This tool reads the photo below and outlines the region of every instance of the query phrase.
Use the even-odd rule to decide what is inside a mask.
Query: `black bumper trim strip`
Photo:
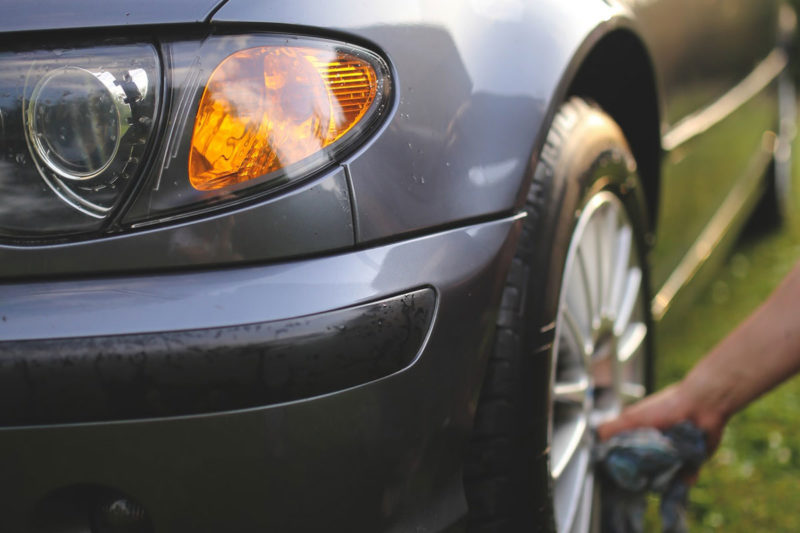
[[[349,388],[393,374],[411,364],[422,347],[433,320],[436,297],[433,290],[428,288],[358,306],[292,319],[230,327],[158,333],[63,339],[0,342],[0,426],[108,421],[207,413],[261,406],[302,399]]]

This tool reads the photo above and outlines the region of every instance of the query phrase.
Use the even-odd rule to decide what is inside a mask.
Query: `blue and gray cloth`
[[[619,434],[606,441],[596,445],[594,452],[598,472],[603,482],[603,531],[607,533],[642,533],[644,529],[644,516],[647,505],[646,496],[649,491],[661,496],[660,511],[663,533],[685,533],[687,529],[685,514],[689,487],[683,478],[686,474],[696,471],[707,457],[705,434],[691,423],[684,422],[662,432],[651,428],[645,428]]]

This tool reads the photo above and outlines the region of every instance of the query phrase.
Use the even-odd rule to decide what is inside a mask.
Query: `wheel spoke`
[[[576,451],[568,468],[564,473],[565,477],[570,477],[570,485],[562,484],[556,488],[557,496],[561,505],[556,510],[560,532],[572,532],[577,520],[580,516],[580,512],[586,502],[585,497],[587,480],[591,480],[590,469],[590,454],[587,446]]]
[[[625,280],[630,262],[630,258],[632,239],[632,232],[629,227],[623,226],[619,231],[616,241],[616,252],[614,262],[614,269],[611,292],[608,305],[609,307],[606,311],[607,315],[616,320],[623,295]]]
[[[589,388],[589,382],[587,376],[581,376],[578,380],[567,382],[557,382],[554,387],[553,392],[553,399],[557,402],[570,404],[582,407],[585,402]]]
[[[602,204],[597,211],[596,218],[590,226],[594,235],[591,248],[594,253],[595,265],[595,276],[594,276],[596,288],[595,315],[599,321],[602,317],[603,306],[605,301],[606,288],[608,284],[606,280],[606,276],[609,270],[607,263],[608,252],[605,231],[608,224],[610,210],[608,204]]]
[[[614,332],[618,335],[625,331],[630,321],[631,315],[639,296],[639,291],[641,286],[642,270],[637,267],[633,267],[628,272],[627,280],[625,288],[624,298],[620,307],[620,311],[616,319],[614,326]]]
[[[601,255],[601,284],[603,289],[601,297],[601,303],[600,310],[601,316],[606,315],[612,295],[614,276],[614,261],[617,245],[618,221],[617,213],[611,208],[605,210],[604,215],[604,222],[598,225],[598,231],[602,233],[598,238],[598,242],[602,244],[608,244],[599,246],[599,250]]]
[[[642,384],[626,382],[621,384],[620,391],[621,399],[625,405],[635,402],[644,398],[646,394],[646,389]]]
[[[554,431],[551,444],[551,473],[554,480],[559,480],[566,469],[575,458],[583,442],[587,432],[588,426],[588,422],[585,416],[577,416],[568,421],[561,422]]]
[[[594,295],[595,291],[593,287],[589,271],[589,262],[585,256],[583,250],[579,247],[577,251],[577,256],[584,292],[585,308],[587,312],[586,315],[588,319],[590,328],[595,318],[595,308],[594,303],[595,299]]]
[[[562,315],[567,326],[567,329],[575,346],[579,348],[583,357],[587,357],[591,354],[592,350],[591,342],[587,335],[585,334],[572,313],[569,308],[565,307],[562,311]]]
[[[645,338],[647,333],[647,328],[644,323],[639,322],[629,325],[620,338],[618,346],[618,355],[620,362],[627,363],[636,353],[643,344]]]
[[[610,349],[605,353],[601,350],[593,355],[591,363],[591,373],[593,380],[593,385],[595,389],[606,389],[613,388],[616,381],[615,376],[617,372],[617,368],[618,362],[615,358],[610,356]]]
[[[599,510],[599,499],[595,501],[595,477],[591,468],[587,468],[586,478],[584,482],[580,505],[570,532],[599,531],[599,526],[592,527],[592,515],[593,508]]]

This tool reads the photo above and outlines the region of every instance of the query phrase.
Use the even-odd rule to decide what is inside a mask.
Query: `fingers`
[[[627,417],[621,416],[608,422],[604,423],[597,428],[597,434],[600,440],[604,441],[617,434],[637,427],[635,422]]]
[[[680,396],[673,386],[668,388],[625,409],[618,418],[604,423],[597,428],[598,437],[602,440],[606,440],[616,434],[642,427],[653,427],[659,429],[664,429],[680,422],[688,418],[687,414],[680,404]]]

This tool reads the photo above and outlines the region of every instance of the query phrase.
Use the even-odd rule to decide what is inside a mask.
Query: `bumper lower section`
[[[211,328],[235,333],[252,324],[367,309],[397,295],[419,294],[419,287],[429,287],[436,296],[434,319],[417,355],[390,359],[404,368],[368,382],[306,398],[236,410],[145,419],[0,428],[0,514],[6,531],[23,531],[61,494],[122,493],[143,506],[157,531],[236,532],[289,531],[443,531],[467,512],[461,481],[462,455],[468,438],[506,272],[520,227],[518,219],[508,218],[362,251],[283,264],[184,274],[0,285],[0,340],[2,346],[45,346],[49,339],[67,339],[65,346],[88,337],[153,336]],[[378,359],[403,341],[386,340],[392,347],[376,345]],[[363,315],[363,335],[371,335],[373,315]],[[27,359],[24,350],[1,356]],[[414,346],[422,333],[413,333],[407,342]],[[201,352],[194,361],[209,364]],[[404,317],[399,324],[417,324]],[[160,360],[166,366],[168,349]]]

